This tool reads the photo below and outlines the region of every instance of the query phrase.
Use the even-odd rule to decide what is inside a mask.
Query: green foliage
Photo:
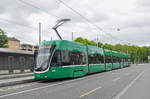
[[[75,39],[75,42],[79,42],[84,44],[87,45],[91,45],[95,46],[94,45],[102,48],[116,51],[124,53],[127,53],[127,50],[128,48],[128,52],[131,56],[131,60],[133,63],[138,62],[138,63],[143,62],[148,62],[148,56],[150,56],[150,47],[146,47],[146,46],[141,47],[133,45],[134,46],[129,46],[125,44],[125,45],[118,44],[114,45],[108,44],[106,43],[104,44],[100,42],[96,43],[93,41],[88,40],[80,37],[79,37]]]
[[[77,38],[73,41],[77,42],[87,45],[93,45],[94,47],[95,43],[94,41],[90,41],[86,39],[79,37]]]
[[[115,48],[110,44],[106,43],[103,45],[104,49],[114,50],[113,49]]]
[[[8,38],[4,31],[1,29],[0,30],[0,48],[7,48],[8,46]]]

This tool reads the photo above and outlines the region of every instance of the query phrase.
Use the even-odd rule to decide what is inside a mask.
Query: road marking
[[[90,77],[87,76],[87,77],[84,77],[84,78],[78,78],[78,79],[75,79],[70,81],[66,81],[67,82],[57,83],[57,84],[52,84],[53,85],[43,86],[43,87],[38,87],[39,88],[29,89],[29,90],[24,90],[24,91],[16,92],[16,93],[10,93],[10,94],[2,95],[0,96],[0,98],[9,97],[9,96],[13,96],[13,95],[22,94],[22,93],[32,92],[32,91],[39,90],[39,89],[44,89],[44,88],[53,87],[53,86],[62,85],[62,84],[67,84],[67,83],[75,82],[75,81],[80,81],[80,80],[83,80],[91,77]],[[91,78],[92,78],[92,77]]]
[[[0,98],[8,97],[11,96],[15,95],[29,92],[42,89],[54,86],[59,85],[64,83],[57,83],[59,84],[47,85],[49,86],[40,87],[32,89],[22,91],[14,93],[7,94],[5,95],[1,95]]]
[[[114,82],[115,82],[121,78],[119,77],[118,77],[113,80],[111,81]]]
[[[131,81],[131,83],[124,88],[117,96],[112,99],[120,99],[127,91],[139,78],[143,75],[145,71],[144,71],[140,73],[135,79]]]
[[[38,81],[25,85],[20,84],[22,85],[9,86],[8,88],[6,87],[5,89],[5,87],[1,89],[0,90],[0,91],[4,91],[13,90],[21,88],[30,86],[38,84],[39,82],[43,82],[42,81]]]
[[[37,85],[33,83],[33,84],[21,85],[14,86],[2,89],[2,91],[6,91],[11,90],[22,88],[34,85]],[[0,90],[1,92],[1,88]]]
[[[101,88],[103,87],[101,86],[100,86],[96,88],[83,94],[79,96],[81,97],[79,98],[81,98],[94,92],[100,89]]]

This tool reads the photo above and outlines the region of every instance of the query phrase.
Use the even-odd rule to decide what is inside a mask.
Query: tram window
[[[52,58],[51,66],[53,67],[60,66],[61,66],[61,54],[59,50],[57,50],[54,54]]]
[[[64,67],[64,65],[68,66],[66,65],[71,65],[71,61],[69,60],[71,60],[69,55],[69,51],[63,50],[61,50],[61,57],[62,61],[61,62],[63,63],[61,63]]]
[[[117,62],[116,61],[115,56],[113,56],[113,63]]]
[[[94,62],[94,55],[92,54],[90,54],[88,55],[89,59],[89,64],[93,64]]]
[[[62,66],[77,65],[81,65],[86,64],[86,58],[85,53],[80,52],[76,52],[64,50],[58,50],[60,51],[56,51],[53,57],[52,61],[51,65],[52,63],[52,66]]]
[[[118,57],[119,64],[121,62],[121,58]]]
[[[100,59],[99,55],[94,55],[95,57],[95,62],[93,63],[98,64],[100,63]]]
[[[98,61],[99,59],[98,63],[104,63],[104,56],[99,54],[98,57]]]
[[[99,64],[104,63],[104,59],[103,55],[97,54],[90,54],[88,55],[89,59],[89,64]]]
[[[70,61],[72,65],[82,65],[86,63],[86,59],[85,61],[86,57],[85,59],[85,53],[80,52],[76,52],[70,51]]]
[[[129,62],[129,58],[127,58],[126,61]]]
[[[111,56],[106,56],[106,63],[112,63]]]
[[[120,61],[119,57],[115,56],[113,56],[113,63],[118,63]]]
[[[78,59],[79,57],[77,53],[75,52],[71,52],[69,53],[70,59],[71,66],[72,65],[77,65],[78,63]]]
[[[124,62],[126,62],[126,58],[124,58]]]
[[[121,58],[121,62],[124,62],[124,60],[125,59]]]
[[[123,62],[126,62],[126,58],[123,58]]]
[[[81,52],[76,52],[64,50],[57,50],[54,55],[52,59],[51,65],[54,67],[59,66],[68,66],[71,65],[69,66],[74,65],[81,65],[86,64],[86,58],[85,53]]]

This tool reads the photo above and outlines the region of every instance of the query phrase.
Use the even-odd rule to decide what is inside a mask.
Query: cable
[[[77,14],[84,19],[89,23],[96,27],[97,28],[102,31],[102,29],[97,26],[97,25],[93,23],[88,19],[78,12],[69,6],[64,2],[62,0],[58,0],[58,1],[70,9]]]
[[[68,8],[70,9],[81,17],[90,24],[97,28],[99,31],[99,32],[103,31],[104,32],[103,29],[100,28],[100,27],[93,23],[88,19],[81,14],[77,11],[75,10],[71,7],[61,0],[57,0]],[[115,38],[119,40],[119,41],[121,40],[117,38],[108,33],[105,33],[106,34],[112,37],[113,38]],[[122,39],[121,41],[123,41]]]
[[[48,11],[36,6],[32,4],[22,0],[17,0],[20,1],[22,3],[32,7],[36,9],[41,10],[41,11],[46,13],[49,14],[49,15],[60,19],[61,18],[53,14],[50,14]]]
[[[37,28],[31,27],[23,24],[17,23],[13,21],[5,19],[0,18],[0,21],[7,21],[5,22],[9,23],[21,26],[29,28],[35,30],[37,30]],[[34,42],[31,40],[25,40],[22,36],[21,38],[22,35],[19,36],[18,34],[13,36],[18,37],[22,39],[27,42]],[[14,33],[9,33],[10,35]],[[6,31],[6,33],[7,33],[7,32]]]
[[[17,25],[29,28],[35,30],[36,30],[38,29],[27,25],[18,23],[7,19],[0,18],[0,21],[5,21],[5,22]]]
[[[60,0],[57,0],[60,2],[70,9],[84,19],[86,20],[84,21],[86,21],[90,24],[91,24],[95,27],[101,32],[103,30],[95,24],[93,23],[88,19],[78,12],[69,6],[64,2]],[[49,14],[49,12],[34,5],[30,3],[26,2],[22,0],[18,0],[21,2],[27,5],[42,11],[46,13],[55,17],[59,18],[61,18],[55,15]],[[111,36],[114,38],[112,35]],[[109,33],[108,35],[110,35]]]

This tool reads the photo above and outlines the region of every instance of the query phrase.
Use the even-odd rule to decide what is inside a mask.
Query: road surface
[[[75,79],[70,79],[50,81],[51,80],[45,81],[41,81],[25,84],[0,88],[0,99],[150,99],[150,93],[149,95],[150,89],[150,64],[140,64],[142,65],[127,67],[128,68],[119,69],[107,72],[98,73],[79,78]]]

